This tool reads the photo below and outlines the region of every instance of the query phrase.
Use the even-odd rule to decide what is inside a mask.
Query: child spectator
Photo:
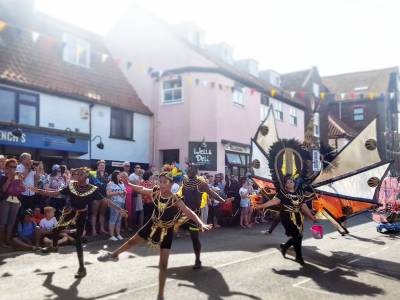
[[[41,219],[39,224],[42,238],[43,238],[43,242],[47,247],[51,247],[53,243],[52,240],[53,236],[52,235],[52,230],[56,227],[57,223],[57,219],[55,217],[55,208],[49,206],[44,208],[45,217]],[[58,246],[60,246],[66,243],[71,240],[73,240],[73,238],[69,236],[66,232],[62,232],[60,235],[62,238],[57,242]]]
[[[134,207],[133,202],[133,191],[132,187],[128,185],[129,186],[125,186],[126,193],[125,202],[125,209],[126,209],[128,213],[128,218],[123,218],[124,226],[124,227],[127,231],[133,225],[134,215],[133,211]],[[120,172],[120,177],[121,181],[128,180],[129,175],[125,172]]]
[[[240,188],[239,193],[241,198],[240,203],[241,214],[240,217],[240,226],[243,228],[249,228],[251,227],[249,223],[249,214],[250,206],[249,191],[248,187],[247,178],[243,177],[241,180],[242,187]]]
[[[111,197],[112,202],[117,206],[122,209],[125,207],[125,203],[126,193],[125,186],[120,180],[120,171],[116,170],[112,173],[111,179],[106,188],[108,197]],[[120,234],[122,218],[118,210],[110,206],[109,230],[110,236],[111,236],[109,240],[114,241],[123,240],[123,238]]]
[[[40,221],[45,217],[43,216],[45,215],[41,214],[41,210],[40,207],[35,207],[34,209],[32,218],[36,225],[39,225]]]
[[[37,227],[32,218],[33,214],[32,209],[28,209],[23,212],[22,220],[18,223],[17,230],[17,235],[12,239],[16,247],[21,250],[29,250],[42,252],[46,252],[46,249],[39,247],[40,241],[40,230],[38,226]]]

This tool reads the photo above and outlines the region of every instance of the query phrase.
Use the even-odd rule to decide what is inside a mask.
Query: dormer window
[[[368,90],[368,86],[358,86],[360,87],[355,87],[354,90],[355,92],[359,92]]]
[[[69,34],[65,33],[63,36],[63,40],[65,44],[63,51],[63,59],[65,62],[88,68],[90,67],[90,44],[86,41],[78,38]]]

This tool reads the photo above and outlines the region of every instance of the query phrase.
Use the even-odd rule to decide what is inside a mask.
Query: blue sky
[[[206,42],[225,41],[236,49],[234,54],[237,59],[250,57],[256,59],[263,69],[273,69],[281,73],[304,69],[317,65],[322,75],[326,75],[395,66],[400,62],[400,45],[399,38],[400,20],[398,16],[400,9],[400,1],[395,0],[227,0],[70,0],[36,0],[36,9],[90,30],[102,34],[107,34],[122,13],[128,11],[132,2],[145,8],[169,22],[174,23],[188,20],[196,23],[206,31]]]

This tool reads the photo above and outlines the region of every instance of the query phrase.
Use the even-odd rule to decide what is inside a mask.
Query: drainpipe
[[[92,144],[91,146],[92,140],[92,109],[94,105],[93,103],[90,103],[89,108],[89,162],[91,165],[92,153]]]

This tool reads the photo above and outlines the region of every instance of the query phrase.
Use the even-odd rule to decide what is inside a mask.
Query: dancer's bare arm
[[[212,228],[212,225],[208,225],[203,223],[199,217],[189,208],[185,205],[183,201],[179,200],[176,204],[177,207],[182,210],[183,213],[190,219],[196,222],[199,226],[202,231],[206,231]]]
[[[273,206],[278,205],[282,202],[276,197],[275,197],[274,198],[262,204],[256,206],[256,208],[260,209],[267,208]]]

